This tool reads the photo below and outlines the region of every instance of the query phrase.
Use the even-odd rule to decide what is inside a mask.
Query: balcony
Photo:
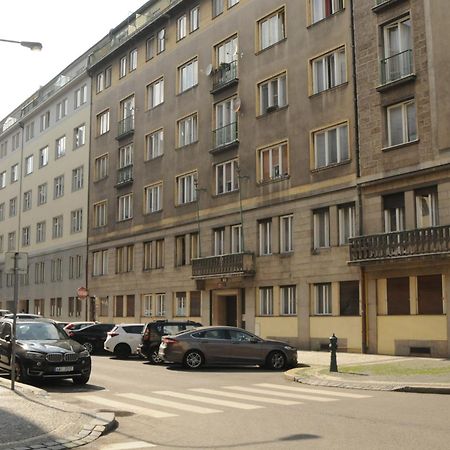
[[[238,83],[237,61],[233,61],[229,63],[221,63],[219,67],[214,71],[213,78],[213,87],[210,93],[214,94],[219,92],[227,87]]]
[[[192,278],[197,279],[218,278],[232,276],[253,276],[255,272],[255,259],[253,253],[236,253],[230,254],[198,258],[192,260]]]
[[[386,85],[395,84],[397,82],[409,80],[415,78],[413,66],[413,59],[412,48],[385,59],[381,60],[381,85],[378,90],[383,89]]]
[[[239,144],[238,137],[238,126],[237,121],[229,124],[222,127],[218,128],[212,132],[213,134],[212,150],[209,152],[213,154],[236,146]]]
[[[134,119],[134,114],[131,115],[118,122],[118,133],[116,139],[119,140],[133,133],[134,133],[135,122]]]
[[[375,0],[374,5],[372,8],[372,11],[377,13],[378,12],[384,10],[384,9],[389,7],[394,4],[399,3],[404,0]]]
[[[450,254],[450,225],[425,228],[357,237],[350,239],[350,263],[363,264],[374,262],[390,260],[399,260],[414,257],[432,256],[436,255],[440,256]]]
[[[132,164],[118,169],[118,175],[116,187],[121,187],[125,185],[131,184],[133,181],[133,166]]]

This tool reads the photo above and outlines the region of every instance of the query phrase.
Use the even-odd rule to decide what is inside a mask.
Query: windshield
[[[69,339],[66,333],[52,323],[47,323],[37,322],[35,323],[17,323],[16,330],[16,338],[20,340],[50,340]]]

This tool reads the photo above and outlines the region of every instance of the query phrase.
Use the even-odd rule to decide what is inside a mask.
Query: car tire
[[[196,350],[192,350],[188,352],[184,355],[183,362],[183,366],[188,369],[192,369],[193,370],[198,369],[204,364],[205,360],[204,356],[203,355],[200,351]]]
[[[266,361],[266,366],[268,369],[275,370],[283,370],[286,366],[287,361],[286,357],[283,352],[279,351],[273,351],[267,356]]]
[[[15,364],[15,381],[22,383],[27,384],[30,382],[30,378],[26,373],[26,371],[23,365],[20,361],[16,361]]]
[[[84,375],[78,376],[72,378],[73,384],[78,385],[85,385],[89,381],[90,375],[89,373],[88,375]]]
[[[93,354],[95,350],[95,347],[93,343],[87,341],[82,344],[85,348],[90,354]]]
[[[119,359],[127,359],[131,354],[131,349],[129,345],[124,343],[122,343],[115,346],[114,351],[114,355]]]
[[[150,363],[156,365],[161,364],[163,363],[163,359],[159,357],[159,347],[152,347],[150,350],[148,360]]]

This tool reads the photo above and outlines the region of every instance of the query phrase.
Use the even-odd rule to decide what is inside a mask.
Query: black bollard
[[[336,337],[334,333],[333,334],[329,339],[330,343],[329,342],[330,353],[331,351],[330,368],[330,372],[338,372],[336,354],[338,346],[337,341],[338,343],[338,338]]]

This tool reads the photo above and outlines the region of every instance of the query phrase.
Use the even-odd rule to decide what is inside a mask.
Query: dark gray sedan
[[[159,350],[159,356],[166,362],[182,364],[188,369],[197,369],[204,365],[260,365],[275,370],[281,370],[287,367],[293,367],[297,365],[297,349],[287,343],[280,341],[265,340],[243,329],[225,326],[211,326],[198,328],[175,335],[163,337]]]

